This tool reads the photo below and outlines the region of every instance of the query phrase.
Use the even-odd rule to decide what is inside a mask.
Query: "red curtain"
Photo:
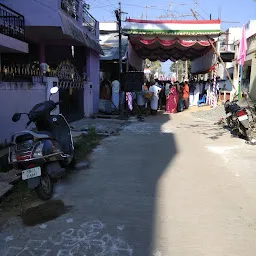
[[[164,40],[157,37],[153,39],[144,39],[140,37],[139,40],[143,45],[150,45],[156,42],[160,43],[163,46],[167,47],[171,46],[177,42],[184,47],[190,47],[196,44],[200,44],[200,45],[205,47],[210,46],[210,42],[208,40],[206,41],[187,41],[179,39],[178,38],[173,40]]]

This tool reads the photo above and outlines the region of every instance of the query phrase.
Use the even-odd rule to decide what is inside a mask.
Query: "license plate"
[[[22,171],[22,180],[25,180],[40,176],[41,176],[41,167],[33,167],[35,168],[27,169]]]
[[[229,112],[229,114],[228,112],[226,116],[229,117],[233,114]]]
[[[239,122],[240,121],[243,121],[248,119],[248,116],[246,115],[245,115],[238,117]]]

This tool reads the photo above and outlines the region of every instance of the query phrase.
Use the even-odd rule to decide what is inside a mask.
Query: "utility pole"
[[[192,8],[191,11],[195,19],[198,20],[197,14]]]
[[[121,1],[119,1],[119,11],[118,9],[119,15],[118,27],[119,39],[119,76],[121,76],[122,70],[122,41],[121,26],[121,14],[122,16],[121,7]]]
[[[121,7],[121,3],[120,0],[118,4],[119,6],[118,10],[115,10],[115,13],[117,21],[118,27],[119,43],[119,81],[120,81],[122,70],[122,37],[121,24],[122,26],[121,22],[121,18],[123,11],[122,13]]]
[[[172,7],[173,9],[172,0],[170,0],[170,17],[171,21],[173,18]]]
[[[154,8],[158,6],[145,6],[146,10],[146,21],[148,18],[148,10],[147,12],[148,8]]]
[[[121,83],[122,65],[122,27],[121,29],[122,23],[121,25],[122,18],[122,14],[128,14],[124,12],[122,12],[121,7],[121,1],[119,1],[118,6],[119,6],[118,10],[115,10],[115,13],[117,21],[118,27],[119,45],[119,82]],[[120,112],[122,116],[123,114],[124,107],[122,103],[120,106]]]
[[[194,0],[194,7],[195,13],[197,13],[198,7],[198,0]]]

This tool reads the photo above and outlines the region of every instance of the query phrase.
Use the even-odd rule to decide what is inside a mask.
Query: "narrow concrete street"
[[[12,218],[3,226],[0,235],[0,255],[7,256],[76,256],[189,256],[254,256],[256,249],[256,171],[255,148],[236,138],[232,138],[228,132],[210,122],[194,118],[188,112],[171,116],[163,115],[147,118],[143,123],[133,122],[124,128],[119,136],[106,138],[92,155],[91,168],[74,173],[57,184],[54,199],[60,199],[68,206],[72,206],[67,213],[51,221],[31,227],[25,227],[20,218]]]

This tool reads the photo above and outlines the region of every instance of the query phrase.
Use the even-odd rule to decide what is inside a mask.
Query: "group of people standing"
[[[158,80],[154,80],[148,90],[154,92],[154,96],[151,99],[151,109],[154,113],[157,109],[162,109],[163,102],[165,101],[165,111],[168,113],[177,113],[189,108],[191,106],[198,106],[198,101],[205,97],[205,104],[211,104],[211,99],[213,94],[217,96],[218,101],[218,96],[219,88],[218,81],[215,87],[213,85],[213,80],[202,81],[198,81],[194,80],[182,82],[177,82],[171,83],[170,81],[164,82],[159,82]]]
[[[184,109],[188,109],[189,107],[189,86],[187,81],[179,83],[180,82],[170,83],[166,83],[165,96],[166,94],[166,112],[169,113],[175,113],[183,111]]]
[[[150,106],[151,114],[156,114],[158,109],[164,110],[163,106],[165,105],[165,111],[168,113],[177,113],[189,108],[189,106],[193,106],[197,105],[198,101],[205,95],[205,99],[210,99],[210,96],[213,89],[213,82],[209,80],[204,82],[200,81],[191,80],[189,83],[188,81],[182,82],[176,82],[172,83],[169,81],[165,81],[165,82],[154,79],[144,83],[142,86],[141,91],[127,93],[121,92],[120,88],[120,84],[117,79],[113,79],[112,82],[105,80],[102,81],[100,98],[103,99],[110,100],[112,104],[112,110],[118,110],[120,105],[124,104],[124,102],[127,102],[128,109],[131,111],[133,110],[133,102],[136,101],[139,108],[142,109],[148,109]],[[218,92],[219,88],[217,83],[216,89]]]
[[[170,81],[163,83],[159,82],[158,79],[150,81],[151,85],[149,87],[147,92],[152,93],[150,100],[150,105],[152,114],[156,113],[158,109],[162,109],[162,106],[165,105],[165,109],[167,113],[177,113],[189,108],[189,87],[188,82],[181,82],[183,83],[176,82],[172,84]]]

